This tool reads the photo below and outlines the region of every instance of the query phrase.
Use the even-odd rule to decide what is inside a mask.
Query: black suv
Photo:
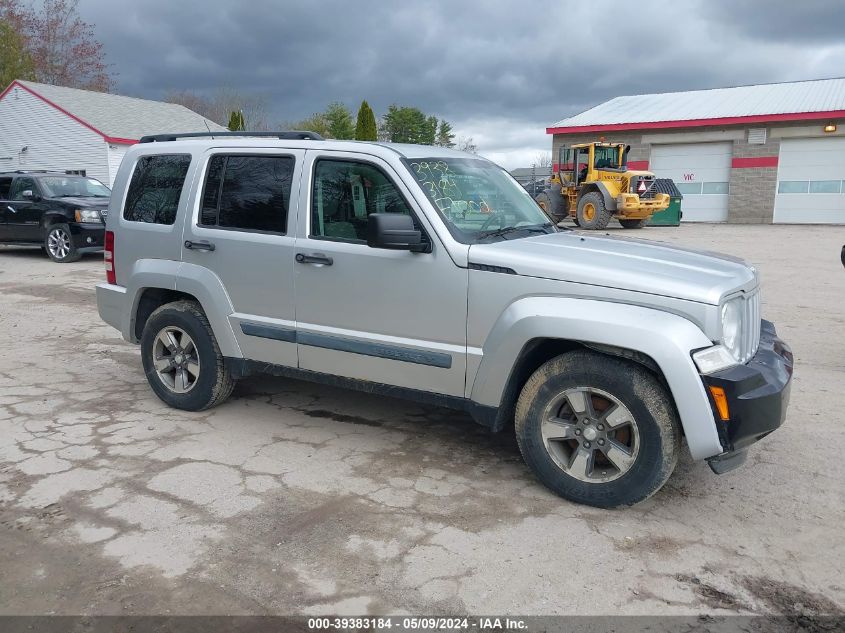
[[[41,245],[52,260],[63,263],[78,260],[82,253],[102,250],[104,239],[104,221],[111,192],[109,188],[95,179],[58,172],[36,171],[17,171],[13,172],[0,172],[0,244],[31,245]]]

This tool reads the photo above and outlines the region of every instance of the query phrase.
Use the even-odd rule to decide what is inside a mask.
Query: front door
[[[208,269],[220,280],[235,309],[229,319],[244,358],[293,367],[297,367],[293,274],[293,248],[298,202],[297,194],[304,150],[251,150],[239,151],[212,149],[203,157],[201,194],[193,201],[183,234],[183,261]]]
[[[467,270],[458,267],[424,221],[409,191],[388,164],[373,157],[362,159],[357,153],[307,151],[305,166],[306,177],[301,188],[300,222],[297,229],[295,274],[297,331],[299,366],[303,369],[440,394],[464,396],[466,357]],[[411,213],[430,246],[430,253],[370,248],[366,243],[368,215],[372,213]]]
[[[6,203],[6,214],[7,228],[11,241],[38,242],[42,241],[41,228],[41,221],[45,208],[41,198],[41,192],[34,178],[27,176],[19,176],[13,181],[10,193],[10,201]]]

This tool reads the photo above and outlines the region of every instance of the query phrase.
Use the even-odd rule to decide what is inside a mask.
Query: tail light
[[[105,231],[104,254],[104,259],[107,281],[110,284],[116,284],[116,277],[114,263],[114,231]]]

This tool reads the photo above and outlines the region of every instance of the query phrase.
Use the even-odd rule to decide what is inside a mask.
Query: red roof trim
[[[769,156],[767,157],[757,157],[735,158],[732,159],[732,168],[751,168],[774,167],[778,167],[778,156]]]
[[[546,129],[546,134],[565,134],[650,129],[666,129],[711,126],[720,126],[807,120],[832,119],[845,117],[845,110],[835,110],[832,111],[758,115],[701,119],[679,120],[652,122],[628,123],[562,127],[550,127]]]
[[[40,99],[47,104],[63,113],[82,125],[101,136],[106,142],[120,144],[134,144],[139,141],[136,139],[128,139],[109,136],[63,108],[16,80],[14,80],[0,95],[0,101],[16,86],[19,87]]]

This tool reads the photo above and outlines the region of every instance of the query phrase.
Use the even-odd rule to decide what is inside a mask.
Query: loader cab
[[[586,181],[593,181],[598,180],[595,172],[599,170],[604,171],[623,172],[627,170],[627,157],[630,147],[622,144],[590,143],[561,147],[559,151],[558,163],[561,182],[564,186],[577,186]]]

